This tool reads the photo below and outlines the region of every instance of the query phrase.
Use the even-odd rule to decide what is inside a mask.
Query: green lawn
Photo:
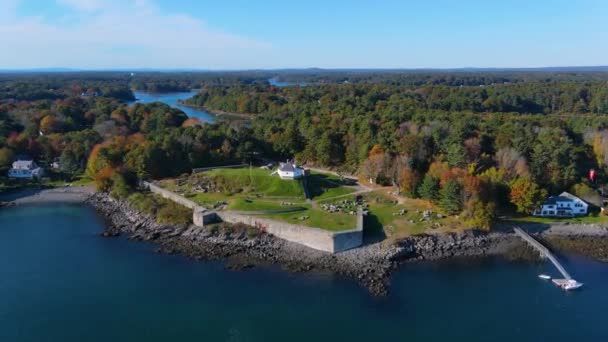
[[[379,231],[383,231],[390,237],[397,239],[413,235],[428,233],[438,233],[459,231],[465,229],[461,221],[453,216],[439,218],[435,215],[441,212],[437,207],[427,201],[416,199],[404,198],[402,203],[395,203],[394,199],[384,192],[376,191],[362,195],[368,206],[369,214],[366,220],[366,228],[373,232]],[[431,210],[434,214],[431,220],[421,220],[423,210]],[[404,210],[404,214],[400,215],[401,210]]]
[[[218,202],[222,202],[224,201],[229,202],[234,199],[243,197],[240,195],[232,195],[232,196],[221,193],[194,193],[193,196],[188,193],[185,197],[193,201],[202,205],[213,205]]]
[[[227,208],[231,210],[248,211],[280,210],[292,209],[304,206],[304,202],[298,202],[288,201],[295,205],[285,206],[280,204],[287,201],[268,200],[264,199],[250,198],[235,198],[230,201],[229,207]]]
[[[304,200],[304,191],[301,181],[283,180],[276,175],[271,175],[271,171],[259,168],[222,168],[203,172],[189,177],[205,177],[211,180],[218,192],[194,192],[190,184],[198,184],[198,181],[209,182],[205,179],[169,179],[161,181],[161,185],[166,189],[180,193],[191,200],[205,206],[213,206],[220,201],[228,203],[227,209],[241,211],[270,211],[295,209],[299,208],[303,210],[269,214],[259,213],[258,215],[291,223],[305,225],[335,231],[354,229],[356,222],[356,216],[342,213],[328,213],[320,209],[314,209]],[[344,187],[345,183],[339,177],[326,174],[314,173],[309,177],[309,189],[312,189],[315,200],[347,195],[355,190],[351,187]],[[294,205],[281,205],[282,202],[290,202]],[[299,219],[305,216],[309,217],[304,220]]]
[[[276,175],[271,175],[271,171],[255,167],[253,168],[241,168],[233,169],[229,168],[223,169],[215,169],[201,173],[200,175],[208,176],[215,179],[220,182],[225,182],[226,187],[246,190],[246,192],[262,194],[266,196],[293,197],[304,197],[304,191],[300,182],[292,180],[282,180]]]
[[[608,216],[599,214],[600,215],[596,215],[590,214],[590,215],[578,217],[570,218],[539,217],[532,216],[513,217],[503,220],[507,222],[520,223],[541,223],[545,224],[568,223],[574,223],[587,224],[604,223],[608,223]]]
[[[334,175],[316,172],[312,172],[308,177],[308,189],[311,196],[316,202],[335,197],[350,194],[356,190],[352,187],[347,187],[347,182]]]
[[[306,209],[302,211],[264,215],[259,216],[283,221],[295,224],[299,224],[307,226],[320,228],[331,231],[340,231],[354,229],[356,224],[356,216],[342,213],[328,213],[320,209],[313,209],[306,205]],[[300,220],[300,217],[304,217],[308,215],[308,218],[304,220]]]

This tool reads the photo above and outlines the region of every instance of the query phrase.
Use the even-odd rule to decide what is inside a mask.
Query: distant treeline
[[[586,113],[608,113],[608,81],[591,81],[582,83],[553,81],[551,82],[528,82],[482,86],[465,86],[425,85],[420,87],[412,86],[397,86],[382,84],[370,84],[312,85],[304,87],[242,86],[214,86],[206,87],[193,98],[187,101],[190,104],[230,112],[281,114],[295,109],[307,111],[332,112],[383,111],[390,111],[401,114],[419,110],[429,110],[487,112],[531,114]]]
[[[267,80],[278,72],[257,72],[159,73],[112,73],[13,75],[0,75],[0,172],[4,173],[17,155],[26,154],[45,164],[58,159],[61,172],[69,176],[85,173],[94,179],[99,188],[122,194],[140,178],[162,178],[188,172],[191,168],[249,161],[255,152],[274,159],[296,158],[299,163],[321,166],[356,174],[375,183],[394,185],[407,196],[423,198],[440,205],[447,214],[461,214],[470,226],[488,228],[498,212],[516,210],[530,213],[546,195],[568,190],[587,198],[598,195],[587,176],[590,169],[596,169],[599,183],[605,182],[608,163],[608,84],[601,73],[549,73],[543,76],[535,72],[514,76],[489,74],[469,75],[464,73],[444,74],[453,81],[436,84],[425,74],[382,73],[373,81],[338,82],[289,87],[269,86]],[[162,103],[127,105],[133,87],[161,90],[201,88],[200,93],[189,100],[190,104],[224,111],[254,114],[249,124],[220,121],[214,124],[204,124]],[[422,84],[396,85],[386,81],[403,77],[420,78]],[[467,77],[477,77],[484,82],[503,80],[485,85],[448,85],[472,81]],[[352,73],[353,80],[367,73]]]

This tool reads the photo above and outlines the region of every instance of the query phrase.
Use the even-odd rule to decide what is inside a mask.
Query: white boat
[[[550,280],[551,278],[551,276],[544,274],[540,274],[538,277],[545,280]]]
[[[580,283],[574,280],[571,280],[567,282],[563,287],[564,290],[574,290],[579,288],[583,286],[583,283]]]
[[[573,279],[554,279],[553,282],[558,286],[563,289],[568,291],[577,289],[583,286],[583,283],[580,283]]]

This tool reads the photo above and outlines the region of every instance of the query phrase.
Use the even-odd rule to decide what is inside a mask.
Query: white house
[[[533,212],[534,216],[569,217],[587,215],[589,205],[581,199],[567,192],[563,192],[558,196],[551,196],[547,198],[540,208],[539,208]]]
[[[8,173],[9,178],[30,179],[39,178],[44,175],[44,170],[40,167],[32,160],[18,160],[12,163],[12,167]]]
[[[291,161],[287,161],[286,163],[280,163],[280,165],[277,171],[278,174],[281,179],[297,179],[303,177],[304,173],[304,169],[299,167]]]

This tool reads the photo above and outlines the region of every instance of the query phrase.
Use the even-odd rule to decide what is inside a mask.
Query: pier
[[[563,281],[568,281],[573,280],[569,273],[565,269],[548,249],[521,229],[515,226],[514,229],[515,233],[534,248],[540,252],[541,256],[548,258],[554,265],[563,276],[564,278],[563,280],[555,279],[554,281],[558,286]]]

